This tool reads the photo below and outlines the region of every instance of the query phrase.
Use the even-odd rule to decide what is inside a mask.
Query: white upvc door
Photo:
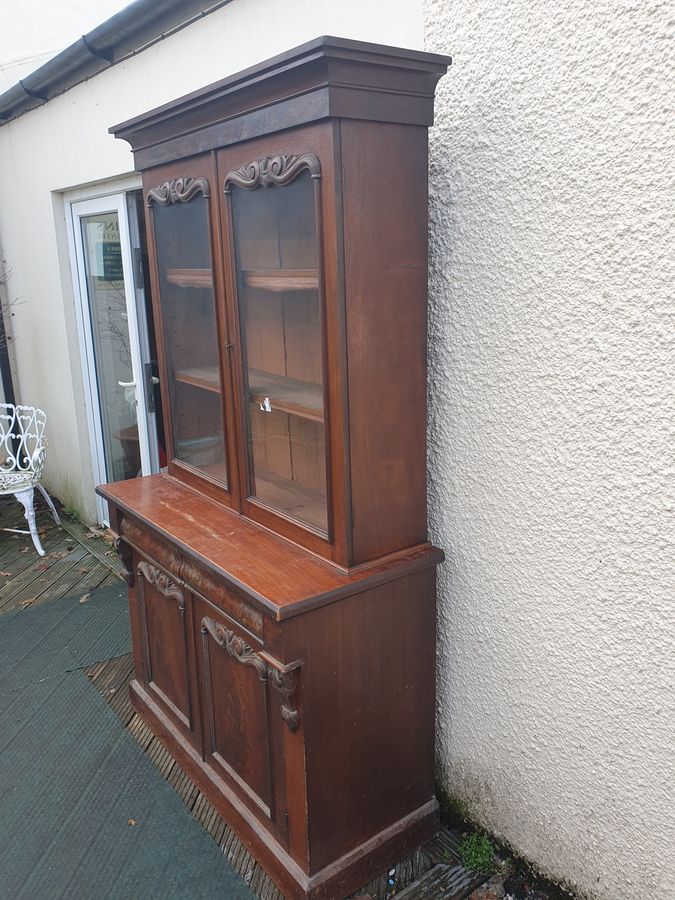
[[[132,196],[124,192],[69,203],[69,235],[77,320],[83,367],[86,406],[95,481],[98,485],[159,471],[157,435],[152,369],[140,255],[139,227]],[[107,524],[107,505],[97,496],[97,509],[100,522]]]

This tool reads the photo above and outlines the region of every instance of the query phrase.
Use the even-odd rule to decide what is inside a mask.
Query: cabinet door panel
[[[292,130],[224,148],[217,153],[218,187],[221,202],[223,255],[225,261],[228,326],[233,344],[231,352],[237,462],[242,513],[266,527],[340,564],[349,564],[349,455],[347,448],[346,348],[343,341],[345,312],[342,275],[342,236],[340,231],[339,162],[334,155],[339,136],[331,122]]]
[[[169,473],[218,500],[236,506],[238,486],[233,485],[229,467],[236,456],[234,449],[230,374],[229,365],[223,365],[223,347],[229,346],[224,305],[222,253],[220,249],[218,203],[213,191],[216,179],[214,160],[209,156],[203,156],[146,172],[143,178],[149,237],[149,255],[154,311],[154,323],[157,333]]]
[[[147,560],[139,559],[137,565],[139,607],[144,644],[145,677],[149,688],[184,728],[193,731],[192,707],[189,684],[188,613],[185,593],[169,575]]]
[[[221,382],[209,234],[208,199],[201,192],[182,202],[155,202],[152,207],[163,316],[162,321],[169,378],[169,392],[172,408],[173,456],[227,484],[224,433],[221,404]],[[203,193],[209,191],[205,178],[195,182]],[[156,196],[164,197],[158,189],[149,193],[149,200]]]
[[[203,696],[205,754],[214,768],[224,775],[253,806],[267,818],[274,819],[274,796],[272,772],[273,756],[278,739],[278,731],[270,722],[268,703],[267,665],[253,648],[214,611],[205,607],[198,623],[200,634],[200,679]]]
[[[329,530],[328,490],[326,473],[324,310],[321,248],[320,193],[321,164],[317,154],[268,156],[226,174],[224,183],[232,239],[244,388],[244,420],[248,459],[246,497],[328,538]]]

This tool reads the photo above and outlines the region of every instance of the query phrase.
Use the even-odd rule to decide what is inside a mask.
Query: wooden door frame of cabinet
[[[191,732],[195,732],[195,719],[190,677],[189,647],[192,624],[192,615],[183,590],[172,575],[160,567],[152,559],[140,559],[135,568],[138,577],[136,599],[142,632],[144,663],[144,671],[147,687],[157,695],[181,725]],[[147,585],[168,602],[175,602],[180,614],[183,649],[183,657],[186,704],[186,711],[181,710],[173,700],[159,687],[154,677],[148,619],[148,606],[146,596]]]
[[[157,339],[159,373],[165,388],[161,393],[162,398],[168,469],[169,474],[207,495],[235,509],[239,509],[239,481],[235,473],[236,447],[231,406],[227,399],[233,394],[231,372],[228,360],[230,340],[225,312],[225,298],[223,262],[220,251],[220,222],[215,151],[143,171],[144,204],[148,234],[148,254],[153,312]],[[181,179],[204,178],[208,185],[208,196],[205,196],[213,283],[214,312],[216,323],[221,392],[221,407],[226,455],[227,486],[174,457],[173,424],[159,273],[154,223],[154,203],[149,203],[149,194],[154,188]]]
[[[222,180],[224,197],[222,212],[228,256],[229,285],[231,292],[230,310],[233,317],[232,336],[237,348],[237,381],[240,387],[235,396],[240,430],[239,457],[240,496],[243,511],[251,518],[273,516],[280,519],[284,526],[291,528],[297,525],[319,539],[322,545],[332,545],[334,534],[332,519],[332,490],[330,442],[330,409],[328,401],[328,375],[326,359],[327,350],[323,254],[321,200],[321,164],[318,156],[312,152],[300,156],[283,154],[257,156],[242,166],[227,172]],[[231,187],[248,190],[264,189],[268,175],[266,169],[276,167],[282,177],[290,176],[277,182],[284,185],[293,183],[302,172],[308,171],[312,180],[313,205],[317,240],[319,320],[324,419],[324,449],[327,530],[315,529],[271,507],[251,495],[253,476],[253,465],[248,430],[246,378],[247,356],[242,333],[241,306],[237,274],[234,224]],[[240,178],[243,169],[255,172],[257,167],[259,176],[250,179]]]
[[[240,509],[251,520],[343,567],[348,567],[351,554],[351,528],[348,519],[349,489],[348,422],[346,392],[346,349],[342,339],[345,329],[344,287],[339,273],[343,271],[341,230],[337,223],[339,188],[339,170],[335,163],[335,122],[309,125],[218,150],[218,184],[221,202],[222,257],[227,278],[225,292],[229,300],[226,304],[232,341],[232,360],[239,471]],[[228,197],[222,194],[227,174],[254,161],[286,154],[299,156],[310,153],[314,154],[321,164],[321,177],[314,181],[318,252],[321,272],[320,287],[322,355],[328,537],[288,516],[248,497],[249,469],[243,371],[244,353],[242,345],[231,205]]]

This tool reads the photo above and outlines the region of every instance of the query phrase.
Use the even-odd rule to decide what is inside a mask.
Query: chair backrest
[[[0,403],[0,472],[18,472],[33,473],[35,482],[40,479],[44,463],[46,447],[45,437],[46,415],[43,410],[29,406]]]

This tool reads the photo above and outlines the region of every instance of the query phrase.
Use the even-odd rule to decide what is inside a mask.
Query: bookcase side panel
[[[353,510],[353,563],[361,563],[426,541],[426,375],[427,278],[427,128],[411,126],[343,121],[341,127],[345,272],[352,506]]]

